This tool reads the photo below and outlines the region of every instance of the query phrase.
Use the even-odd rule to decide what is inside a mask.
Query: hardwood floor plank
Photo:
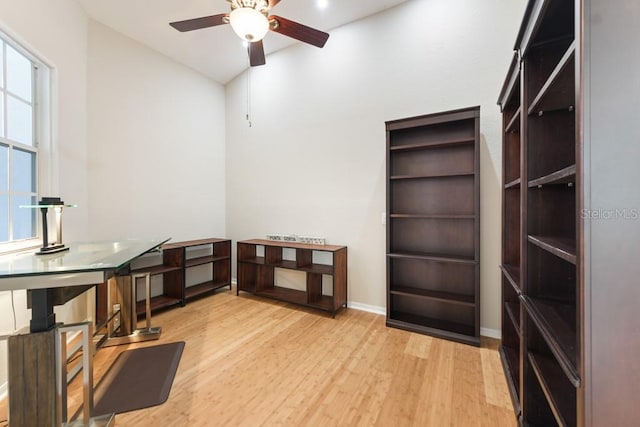
[[[515,426],[516,422],[495,344],[478,348],[386,327],[384,316],[349,309],[341,311],[334,319],[324,313],[244,294],[236,296],[234,291],[222,290],[214,295],[190,302],[186,307],[170,309],[153,317],[153,324],[164,328],[160,340],[135,345],[104,348],[96,354],[94,367],[96,383],[120,352],[132,348],[184,340],[186,344],[169,398],[163,405],[117,415],[116,425],[150,427],[163,425],[232,426],[455,426],[461,425]]]
[[[485,390],[486,401],[488,404],[498,406],[507,410],[512,410],[512,406],[506,381],[505,376],[499,355],[496,350],[492,350],[488,348],[481,348],[480,353],[482,365],[484,392]]]

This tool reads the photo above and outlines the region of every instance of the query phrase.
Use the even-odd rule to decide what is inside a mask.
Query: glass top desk
[[[53,312],[53,302],[50,290],[55,288],[94,285],[105,282],[112,274],[126,266],[141,255],[158,248],[170,239],[169,238],[157,240],[132,240],[74,243],[68,245],[68,251],[45,255],[36,255],[37,250],[10,254],[0,256],[0,291],[27,289],[32,291],[32,317],[30,326],[31,332],[48,330],[55,326],[55,316]]]

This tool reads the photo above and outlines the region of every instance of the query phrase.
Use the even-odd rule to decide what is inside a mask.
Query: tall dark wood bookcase
[[[520,425],[561,426],[633,425],[639,423],[635,401],[640,390],[640,370],[636,369],[640,343],[637,326],[638,276],[637,258],[638,216],[638,198],[620,189],[623,182],[639,182],[638,166],[628,157],[634,153],[637,164],[640,127],[629,110],[637,102],[626,94],[625,80],[610,74],[637,81],[640,59],[611,52],[637,50],[637,33],[632,34],[634,2],[624,0],[611,3],[600,0],[530,0],[516,41],[514,57],[499,98],[503,119],[502,288],[502,341],[500,352]]]
[[[387,316],[386,325],[475,345],[480,343],[479,248],[480,225],[479,196],[479,107],[469,108],[387,122]]]

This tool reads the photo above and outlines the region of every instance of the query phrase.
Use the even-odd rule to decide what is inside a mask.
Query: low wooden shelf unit
[[[343,307],[347,307],[347,246],[305,244],[292,242],[279,242],[267,240],[255,239],[237,242],[237,294],[242,291],[257,295],[327,311],[334,315]],[[299,290],[279,286],[275,282],[275,268],[299,271],[306,273],[306,290]],[[314,262],[314,253],[327,253],[331,255],[331,264]],[[332,287],[331,292],[323,293],[323,275],[332,276]],[[284,249],[295,250],[295,260],[284,259],[283,254]],[[263,256],[257,255],[263,252]]]
[[[227,239],[214,238],[168,243],[162,246],[162,264],[139,268],[131,271],[132,274],[139,274],[148,273],[152,275],[163,275],[163,294],[151,297],[151,310],[155,311],[177,305],[184,306],[188,300],[209,294],[220,288],[227,286],[231,289],[230,275],[231,271],[231,241]],[[188,268],[209,264],[211,269],[211,279],[203,282],[187,286],[186,276]],[[145,309],[143,300],[137,303],[137,314],[143,314]],[[191,251],[197,251],[199,256],[190,256]]]

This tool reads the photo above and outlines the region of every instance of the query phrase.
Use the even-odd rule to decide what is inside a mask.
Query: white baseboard
[[[375,306],[351,301],[347,303],[348,308],[352,308],[358,310],[372,313],[382,315],[386,315],[386,309],[383,307]]]
[[[348,307],[353,309],[372,313],[380,315],[386,315],[386,308],[384,307],[349,301],[347,305]],[[480,327],[480,335],[483,336],[496,339],[501,339],[501,334],[500,330],[488,328]],[[237,282],[235,278],[232,278],[232,284],[237,285]]]
[[[501,332],[498,330],[487,328],[480,327],[480,335],[483,336],[496,339],[501,339]]]

